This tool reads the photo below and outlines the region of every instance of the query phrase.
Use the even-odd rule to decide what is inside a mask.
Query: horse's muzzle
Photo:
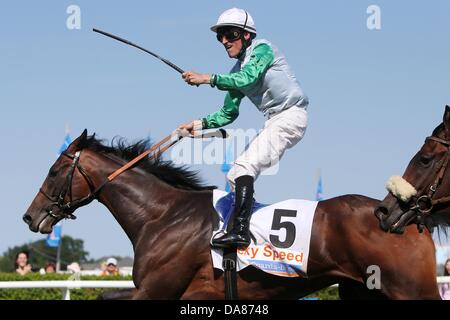
[[[412,209],[405,212],[400,210],[396,212],[390,212],[388,208],[381,205],[375,209],[375,216],[379,219],[380,223],[379,222],[380,227],[383,231],[388,232],[399,234],[403,234],[406,227],[415,217],[415,213]]]
[[[32,222],[32,217],[28,214],[27,213],[23,215],[23,221],[28,225],[30,225]]]
[[[390,226],[386,223],[386,219],[389,215],[389,211],[386,207],[382,206],[378,206],[375,210],[374,214],[378,219],[380,221],[379,224],[381,229],[386,232],[389,232],[390,228]]]

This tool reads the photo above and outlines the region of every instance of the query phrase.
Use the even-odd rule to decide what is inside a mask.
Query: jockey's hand
[[[210,82],[211,75],[207,74],[202,74],[191,71],[187,71],[182,74],[182,77],[184,81],[190,85],[194,85],[209,84]]]
[[[185,129],[192,135],[194,127],[194,123],[192,121],[191,123],[185,124],[180,125],[178,128],[181,129]]]
[[[192,136],[196,136],[197,134],[201,134],[202,127],[201,129],[202,124],[201,120],[194,120],[189,123],[178,126],[179,131],[181,129],[187,130],[190,135]]]

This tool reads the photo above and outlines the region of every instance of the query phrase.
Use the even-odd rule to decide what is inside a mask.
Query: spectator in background
[[[442,299],[445,300],[450,300],[450,283],[444,283],[439,285],[439,291]],[[447,259],[444,265],[444,276],[450,276],[450,258],[448,259]]]
[[[111,276],[119,275],[119,270],[117,265],[117,261],[115,258],[111,257],[112,258],[107,259],[106,264],[106,269],[102,271],[101,276]]]
[[[32,267],[31,266],[28,262],[29,256],[28,252],[24,251],[21,251],[16,254],[15,264],[16,272],[21,275],[24,275],[31,272]]]
[[[46,274],[51,273],[55,273],[56,271],[56,266],[55,264],[51,262],[47,262],[44,269]]]
[[[100,266],[101,272],[100,274],[104,274],[102,273],[106,272],[107,267],[106,262],[107,261],[103,261]]]
[[[81,268],[79,264],[77,262],[73,262],[67,266],[67,271],[70,272],[75,273],[79,273],[81,272]]]
[[[56,271],[56,266],[55,264],[51,262],[47,262],[43,268],[40,268],[39,272],[42,276],[43,275],[50,273],[55,273]]]

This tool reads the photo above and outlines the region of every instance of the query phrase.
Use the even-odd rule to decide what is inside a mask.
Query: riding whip
[[[184,70],[179,67],[168,60],[146,49],[127,40],[109,33],[100,30],[93,27],[93,31],[99,33],[116,40],[141,50],[151,55],[160,60],[182,74],[184,73]]]

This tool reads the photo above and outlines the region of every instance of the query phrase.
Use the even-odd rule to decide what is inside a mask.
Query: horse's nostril
[[[23,221],[29,225],[30,223],[31,225],[32,220],[31,216],[28,214],[24,214],[23,217]]]
[[[386,216],[388,216],[389,212],[387,208],[383,206],[380,206],[376,209],[376,213],[379,217],[380,215],[380,214],[385,217]]]

